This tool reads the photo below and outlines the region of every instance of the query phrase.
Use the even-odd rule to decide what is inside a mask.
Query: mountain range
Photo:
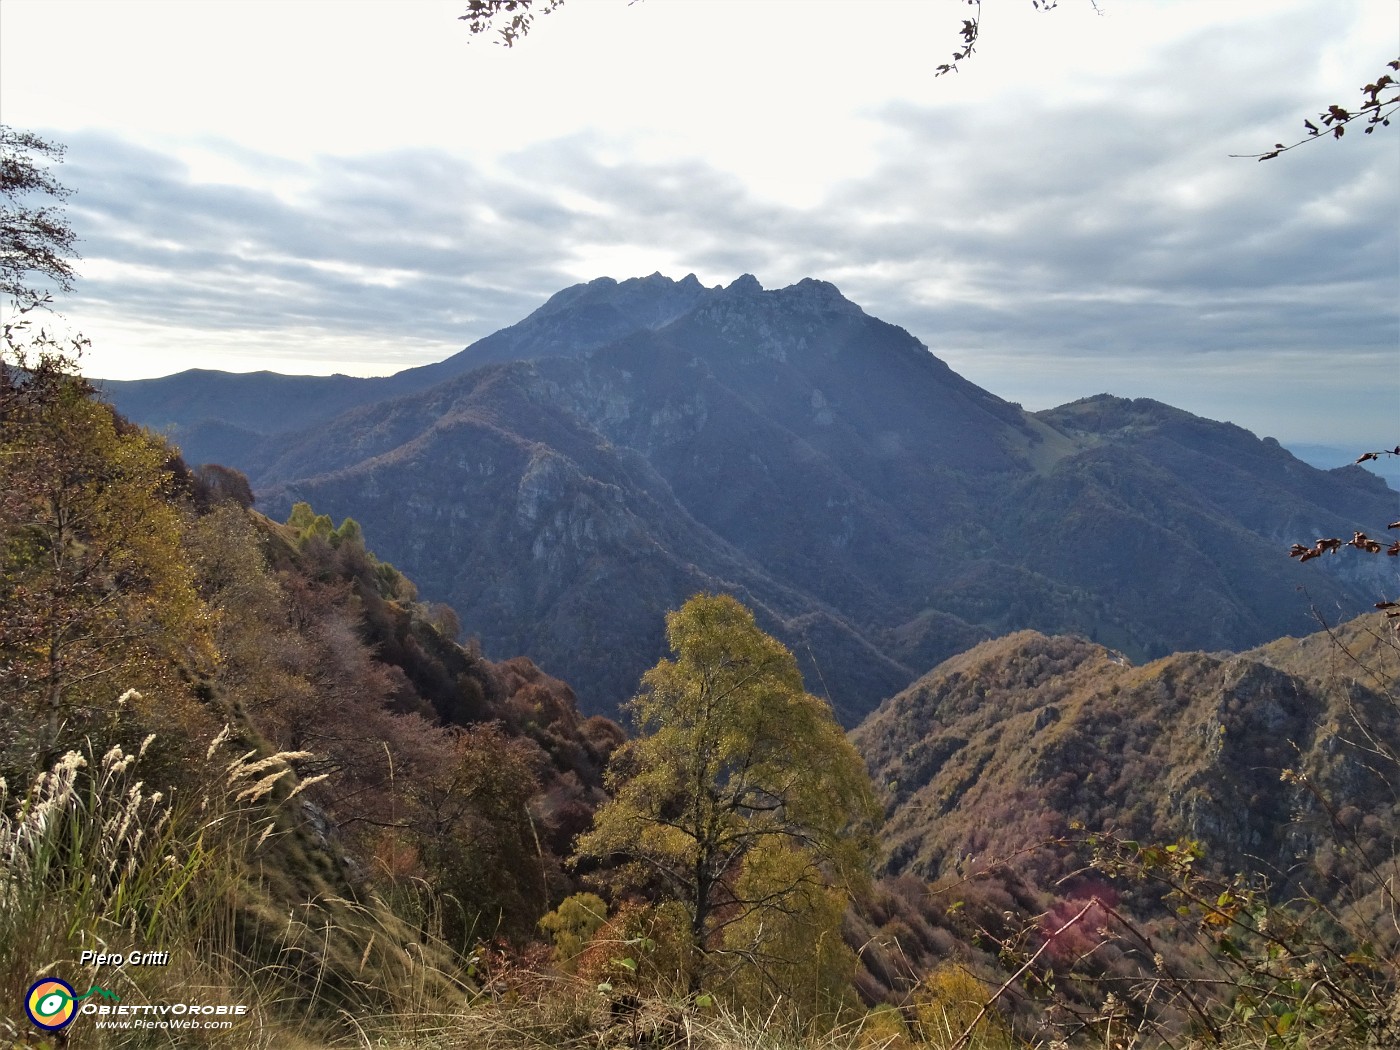
[[[735,593],[799,656],[810,688],[827,696],[849,726],[937,663],[1007,631],[1072,632],[1141,661],[1179,650],[1239,649],[1309,630],[1311,606],[1347,617],[1396,590],[1389,559],[1327,559],[1322,571],[1301,572],[1287,554],[1289,543],[1364,529],[1378,534],[1396,515],[1396,493],[1360,467],[1315,470],[1270,439],[1148,400],[1099,395],[1046,411],[1029,412],[961,378],[908,332],[870,316],[821,280],[766,292],[751,275],[716,288],[656,276],[620,282],[605,278],[563,290],[525,319],[436,364],[377,379],[185,372],[165,379],[102,383],[105,393],[128,418],[171,434],[191,462],[217,461],[248,473],[267,512],[284,517],[296,502],[359,521],[373,546],[419,582],[424,598],[449,602],[489,653],[526,655],[573,686],[585,711],[614,713],[664,650],[663,614],[700,589]]]

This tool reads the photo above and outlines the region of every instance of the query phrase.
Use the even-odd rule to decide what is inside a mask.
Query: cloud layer
[[[1263,47],[1206,26],[1153,51],[1124,78],[1085,74],[1072,91],[1003,85],[980,99],[933,84],[916,99],[887,100],[868,111],[846,174],[788,202],[722,160],[675,148],[660,155],[617,128],[589,127],[495,156],[437,147],[294,159],[209,137],[193,152],[109,132],[54,133],[71,147],[62,178],[78,189],[71,215],[83,238],[83,278],[71,312],[92,333],[114,332],[120,353],[95,358],[96,370],[125,377],[193,365],[384,372],[440,357],[523,316],[561,286],[594,277],[695,272],[709,284],[752,271],[770,288],[812,275],[833,281],[870,312],[906,327],[971,379],[1034,408],[1101,391],[1157,397],[1292,440],[1390,442],[1400,398],[1399,196],[1394,185],[1397,131],[1316,143],[1264,164],[1228,155],[1261,150],[1333,98],[1315,96],[1319,68],[1336,57],[1312,44]],[[820,128],[797,98],[782,98],[732,118],[770,150],[806,151]],[[1294,15],[1287,39],[1303,40],[1310,9]]]

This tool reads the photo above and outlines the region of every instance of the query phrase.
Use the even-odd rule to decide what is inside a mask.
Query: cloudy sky
[[[1046,14],[1026,0],[986,0],[980,50],[957,75],[935,78],[969,9],[957,1],[570,0],[513,50],[467,34],[460,2],[92,2],[5,0],[0,6],[0,121],[66,142],[71,221],[82,238],[81,282],[62,310],[94,343],[87,370],[109,378],[153,377],[190,367],[370,375],[437,360],[526,314],[559,288],[585,279],[694,272],[709,285],[752,272],[770,289],[813,275],[833,282],[869,312],[907,328],[960,372],[1002,396],[1039,409],[1100,391],[1157,398],[1285,440],[1370,448],[1400,440],[1400,126],[1307,145],[1266,163],[1230,158],[1294,140],[1327,103],[1350,104],[1400,51],[1398,0],[1066,0]]]

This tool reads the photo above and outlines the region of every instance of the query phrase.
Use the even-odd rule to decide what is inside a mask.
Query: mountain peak
[[[1043,419],[1063,429],[1096,433],[1118,432],[1131,427],[1154,426],[1169,422],[1194,421],[1199,419],[1185,411],[1149,398],[1132,399],[1101,393],[1037,413]]]
[[[677,281],[663,274],[659,271],[655,271],[644,278],[636,278],[621,282],[624,286],[636,284],[656,289],[671,289],[703,290],[703,286],[693,272]]]
[[[765,290],[755,276],[746,273],[724,288],[722,302],[735,300],[761,302],[766,310],[778,310],[802,313],[864,315],[864,311],[855,303],[845,297],[835,285],[829,282],[809,277],[782,288]]]
[[[835,285],[829,282],[812,278],[806,278],[801,281],[783,290],[783,293],[806,307],[844,312],[865,313],[857,304],[845,297]]]

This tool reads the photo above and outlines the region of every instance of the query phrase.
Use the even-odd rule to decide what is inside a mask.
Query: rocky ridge
[[[1213,867],[1265,872],[1276,885],[1287,886],[1300,857],[1320,861],[1323,872],[1341,863],[1342,848],[1328,812],[1340,813],[1355,847],[1386,857],[1394,851],[1381,832],[1400,825],[1400,785],[1379,780],[1367,751],[1357,746],[1360,725],[1383,739],[1397,739],[1400,715],[1378,683],[1400,671],[1400,654],[1374,613],[1329,633],[1285,639],[1242,653],[1179,653],[1138,666],[1115,650],[1079,638],[1022,632],[988,642],[948,660],[884,704],[852,735],[889,797],[889,869],[928,878],[968,870],[1070,832],[1072,823],[1146,842],[1200,841]],[[1302,775],[1308,784],[1282,775],[1285,769]]]

